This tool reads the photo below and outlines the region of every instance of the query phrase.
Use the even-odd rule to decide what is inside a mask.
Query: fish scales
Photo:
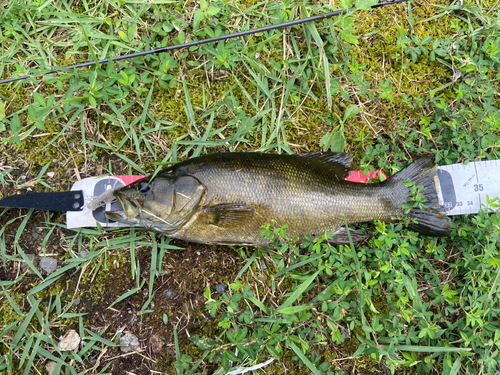
[[[375,184],[352,183],[344,180],[350,168],[350,158],[343,154],[315,153],[300,155],[278,155],[259,153],[226,153],[207,155],[176,164],[162,171],[148,185],[148,190],[141,188],[147,180],[140,181],[114,194],[123,206],[128,206],[120,216],[115,214],[112,218],[133,223],[135,211],[144,217],[135,219],[135,223],[161,231],[172,237],[195,242],[211,244],[238,244],[268,246],[268,240],[259,235],[263,224],[275,220],[278,226],[288,223],[287,236],[303,240],[305,235],[310,235],[314,238],[327,232],[338,233],[344,224],[376,220],[389,221],[404,214],[402,203],[409,201],[409,190],[398,178]],[[418,183],[425,176],[425,181],[432,177],[433,161],[424,160],[423,165],[414,167]],[[442,212],[434,200],[428,203],[442,221]],[[167,201],[177,202],[179,194],[189,198],[182,198],[182,204],[168,206]],[[145,215],[153,211],[155,216],[167,222],[163,223]],[[178,217],[182,225],[173,227],[171,221]],[[432,185],[426,184],[426,190],[432,190]],[[190,207],[189,211],[183,212],[184,207]],[[160,211],[157,207],[166,207]]]
[[[262,244],[268,240],[259,236],[262,224],[276,220],[277,225],[288,224],[288,234],[290,238],[296,237],[303,238],[304,234],[315,236],[335,231],[344,224],[344,215],[349,223],[376,219],[389,220],[392,213],[387,211],[387,197],[380,196],[380,186],[375,189],[360,189],[358,184],[340,180],[326,168],[311,165],[314,161],[297,162],[294,158],[271,158],[266,154],[258,154],[251,158],[215,158],[218,162],[206,164],[192,163],[176,169],[172,173],[194,175],[207,189],[207,195],[203,204],[208,207],[226,203],[235,203],[244,204],[255,208],[255,219],[234,225],[210,226],[208,218],[202,213],[194,216],[188,224],[172,235],[178,238],[191,240],[196,237],[200,243],[235,243]]]

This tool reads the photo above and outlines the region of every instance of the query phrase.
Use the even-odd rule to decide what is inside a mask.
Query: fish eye
[[[140,192],[142,193],[146,193],[151,190],[151,186],[148,184],[144,182],[141,182],[139,189]]]

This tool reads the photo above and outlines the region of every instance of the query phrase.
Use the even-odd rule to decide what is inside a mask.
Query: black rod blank
[[[286,22],[245,31],[220,36],[187,43],[159,48],[141,52],[123,55],[106,59],[98,60],[98,64],[105,64],[111,61],[117,61],[161,53],[173,50],[181,49],[215,42],[268,31],[289,27],[300,24],[312,22],[330,18],[357,10],[354,8],[350,8],[346,10],[340,10],[296,20]],[[96,61],[90,61],[85,63],[64,67],[54,69],[39,75],[41,76],[61,72],[67,70],[89,67],[96,65]],[[407,0],[385,0],[371,7],[373,9],[389,5],[409,1]],[[0,81],[0,84],[8,83],[23,80],[34,76],[33,73],[15,78],[11,78]]]

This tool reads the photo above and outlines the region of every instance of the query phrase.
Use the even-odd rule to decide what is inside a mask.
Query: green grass
[[[415,373],[492,374],[499,373],[499,215],[486,208],[477,215],[454,218],[451,236],[437,240],[408,231],[403,223],[370,223],[358,225],[372,237],[358,246],[338,246],[312,241],[300,247],[278,241],[274,249],[211,247],[184,243],[140,229],[103,230],[96,228],[67,231],[64,215],[23,210],[0,210],[0,374],[45,373],[49,361],[63,374],[107,373],[236,374],[261,368],[269,374]],[[391,176],[419,155],[432,152],[440,165],[500,158],[499,67],[499,5],[494,1],[455,3],[425,1],[387,7],[204,46],[51,75],[0,86],[0,198],[22,191],[66,191],[76,179],[108,173],[156,173],[166,164],[207,153],[237,151],[296,153],[326,149],[352,152],[361,170],[383,169]],[[271,1],[145,2],[124,0],[71,2],[66,0],[24,2],[9,0],[3,5],[0,26],[0,75],[2,79],[244,30],[331,11],[333,7],[312,2]],[[125,330],[138,335],[143,351],[123,356],[117,346]],[[57,342],[70,328],[78,332],[83,342],[75,352],[59,352]],[[61,268],[50,276],[41,273],[31,255],[58,257]],[[263,233],[272,239],[286,238],[286,228],[267,227]],[[226,284],[225,294],[215,293],[216,284]],[[337,8],[352,6],[348,0],[334,3]],[[355,2],[362,9],[366,2]]]

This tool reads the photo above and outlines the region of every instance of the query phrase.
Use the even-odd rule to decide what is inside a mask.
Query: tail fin
[[[449,235],[451,231],[451,221],[446,215],[443,209],[439,204],[436,186],[437,180],[437,170],[434,159],[434,155],[429,155],[421,158],[389,179],[389,182],[398,194],[402,196],[402,203],[410,203],[412,199],[410,192],[410,188],[403,185],[403,181],[414,181],[417,187],[424,186],[422,193],[427,200],[424,202],[425,210],[413,207],[409,214],[410,219],[417,219],[417,223],[413,223],[409,225],[410,229],[426,235],[440,237]]]

